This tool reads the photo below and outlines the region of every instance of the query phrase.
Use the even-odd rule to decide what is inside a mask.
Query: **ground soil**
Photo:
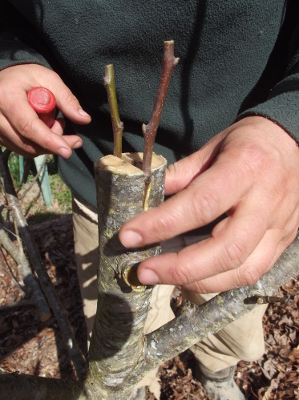
[[[16,303],[25,296],[23,284],[15,264],[2,248],[0,257],[0,373],[19,372],[38,376],[75,379],[73,368],[61,338],[57,324],[53,317],[45,323],[39,323],[34,305],[28,304],[22,307],[17,307]],[[236,370],[235,379],[246,398],[251,400],[290,399],[299,399],[299,349],[298,328],[299,281],[297,277],[279,289],[277,295],[285,298],[287,303],[270,305],[263,319],[266,352],[262,358],[252,363],[240,362]],[[86,338],[84,320],[74,258],[72,224],[70,215],[34,226],[32,230],[47,271],[67,313],[75,335],[82,352],[86,355]],[[194,361],[190,351],[186,351],[161,366],[159,371],[162,388],[161,399],[209,399],[200,383],[194,379],[192,371]],[[180,293],[177,289],[173,297],[174,308],[180,301]],[[148,391],[147,399],[153,400],[154,396]]]

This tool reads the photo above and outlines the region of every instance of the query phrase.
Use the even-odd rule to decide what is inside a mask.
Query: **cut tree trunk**
[[[157,255],[160,251],[159,246],[144,249],[128,250],[121,245],[118,238],[118,232],[120,228],[126,221],[143,211],[144,206],[149,209],[163,203],[166,166],[166,160],[161,156],[154,155],[152,163],[152,172],[151,185],[144,205],[145,188],[145,176],[142,170],[142,153],[123,154],[122,159],[112,156],[107,156],[101,159],[95,166],[95,175],[97,191],[99,222],[99,233],[100,263],[98,277],[98,287],[99,295],[97,312],[94,325],[90,350],[90,360],[89,373],[99,390],[101,399],[131,399],[134,384],[128,382],[144,353],[144,337],[143,332],[149,304],[151,299],[152,287],[145,287],[138,282],[136,271],[138,263],[149,257]]]

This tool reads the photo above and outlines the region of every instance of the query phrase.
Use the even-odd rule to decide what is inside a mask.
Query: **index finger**
[[[139,247],[153,243],[164,241],[191,230],[208,224],[226,212],[238,202],[250,188],[252,184],[251,179],[244,179],[244,173],[238,164],[238,160],[231,160],[230,155],[222,155],[211,167],[200,175],[185,189],[175,195],[156,208],[141,214],[135,217],[123,225],[119,233],[119,238],[122,244],[126,247]]]
[[[234,213],[218,222],[213,229],[210,237],[182,249],[177,253],[168,253],[145,260],[138,266],[138,279],[144,284],[155,284],[160,283],[184,286],[188,285],[195,286],[208,278],[222,274],[226,278],[222,281],[223,287],[229,283],[225,279],[229,278],[230,274],[224,274],[228,271],[235,270],[245,263],[251,255],[257,248],[265,236],[268,225],[268,217],[261,211],[256,208],[257,204],[255,200],[251,199],[247,204],[240,204]],[[273,239],[275,249],[277,241]],[[273,243],[270,247],[272,252]],[[211,283],[209,285],[211,289]]]

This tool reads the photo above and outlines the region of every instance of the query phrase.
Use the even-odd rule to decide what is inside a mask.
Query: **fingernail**
[[[90,117],[88,113],[86,113],[83,109],[79,109],[79,111],[78,111],[81,116],[84,117]]]
[[[72,147],[72,149],[77,149],[81,147],[82,145],[82,141],[77,141]]]
[[[155,285],[159,283],[159,279],[157,275],[151,270],[147,269],[145,269],[139,272],[141,273],[138,274],[138,278],[142,284],[147,285]]]
[[[142,243],[142,238],[137,232],[133,231],[127,231],[121,235],[121,241],[124,246],[129,248],[136,247],[140,246]]]
[[[70,155],[70,151],[67,149],[62,147],[62,148],[59,149],[58,152],[59,155],[64,158],[68,158]]]

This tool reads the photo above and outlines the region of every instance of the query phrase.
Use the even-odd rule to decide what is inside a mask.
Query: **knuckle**
[[[20,134],[23,147],[28,153],[35,154],[36,150],[35,147],[40,146],[47,151],[51,149],[53,145],[53,135],[49,133],[50,134],[43,134],[41,128],[41,124],[44,124],[38,119],[29,120],[27,119],[23,119],[19,121],[18,132]]]
[[[10,90],[3,86],[6,86],[4,85],[0,85],[0,109],[2,114],[6,116],[9,111],[10,113],[10,110],[14,110],[17,106],[13,99],[14,98]]]
[[[33,157],[36,155],[36,149],[37,147],[31,140],[24,137],[21,137],[21,140],[19,144],[23,151],[29,154]]]
[[[46,150],[50,150],[52,148],[53,142],[53,136],[50,132],[50,134],[44,135],[43,138],[43,148],[48,149]]]
[[[51,90],[59,85],[63,82],[61,78],[58,73],[52,70],[48,69],[46,69],[47,78],[49,81],[49,89]],[[40,75],[38,75],[42,78],[44,76],[45,70],[41,70],[39,71]]]
[[[240,267],[237,271],[237,287],[249,286],[253,285],[258,282],[259,278],[260,278],[260,274],[256,267],[249,267],[249,265],[246,269],[241,269]]]
[[[214,219],[215,215],[219,207],[219,199],[218,194],[214,191],[208,191],[195,196],[191,199],[191,203],[190,212],[192,212],[193,216],[198,224],[204,224],[210,222]]]
[[[250,145],[244,149],[243,152],[243,153],[245,160],[252,161],[259,165],[264,163],[266,158],[263,149],[260,148],[254,145]]]
[[[244,148],[240,156],[241,158],[241,163],[243,168],[240,168],[240,170],[245,172],[245,176],[249,175],[247,174],[254,175],[259,174],[261,170],[262,170],[266,167],[268,167],[268,163],[269,161],[267,156],[262,148],[259,148],[253,145],[249,145],[248,147]]]
[[[159,218],[155,218],[155,222],[154,226],[155,232],[159,232],[159,239],[162,241],[168,239],[170,231],[171,232],[173,232],[174,227],[175,223],[175,219],[176,217],[171,214],[164,212],[163,215],[159,216]]]
[[[229,269],[233,269],[238,267],[243,264],[245,260],[244,247],[242,242],[240,241],[235,241],[232,243],[224,246],[222,260],[223,261],[219,264],[222,268],[222,272],[224,272],[228,270]]]
[[[33,132],[35,128],[36,124],[36,120],[33,120],[25,118],[22,118],[19,120],[18,129],[20,133],[20,134],[26,138],[31,139],[32,135],[33,137]]]
[[[68,90],[68,91],[65,98],[65,104],[69,106],[73,106],[73,105],[78,103],[78,101],[76,97]]]
[[[211,293],[211,288],[207,281],[205,280],[201,281],[198,281],[193,283],[192,286],[192,291],[196,293],[205,294],[207,294]]]
[[[61,79],[58,73],[53,70],[49,70],[48,73],[49,71],[52,76],[52,80],[53,79],[61,81]]]
[[[188,266],[184,265],[183,269],[181,265],[178,261],[173,267],[170,273],[171,273],[172,282],[173,282],[176,284],[184,286],[185,285],[189,283],[190,283],[190,274],[188,273],[189,269]]]

